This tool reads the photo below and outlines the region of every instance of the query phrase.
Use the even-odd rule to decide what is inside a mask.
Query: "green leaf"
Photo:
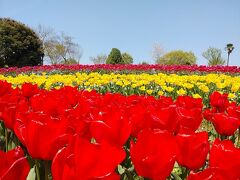
[[[33,168],[31,168],[27,177],[27,180],[35,180],[36,177],[35,168],[34,166]]]
[[[117,166],[119,174],[122,175],[125,171],[125,169],[120,165],[118,165],[118,168]]]
[[[8,150],[11,150],[15,148],[16,146],[14,142],[12,140],[9,144],[8,142]]]
[[[176,180],[183,180],[174,172],[171,173],[171,174],[174,178]]]

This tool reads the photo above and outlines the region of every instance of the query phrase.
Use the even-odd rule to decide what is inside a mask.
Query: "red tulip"
[[[213,119],[213,117],[216,112],[214,109],[206,109],[203,111],[203,115],[204,119],[209,120],[207,121],[212,121]]]
[[[202,121],[202,109],[200,108],[194,108],[190,109],[179,107],[176,108],[178,121],[179,122],[178,127],[179,125],[178,133],[187,134],[191,134],[195,132],[199,127]]]
[[[218,92],[213,92],[210,96],[210,102],[211,106],[217,108],[218,111],[221,112],[225,111],[226,110],[228,105],[229,105],[228,96],[228,94],[221,94]]]
[[[13,130],[15,121],[16,119],[16,112],[24,112],[28,111],[29,107],[29,103],[26,99],[26,98],[18,96],[12,95],[12,97],[5,96],[5,100],[2,101],[0,109],[1,113],[0,111],[1,116],[0,116],[4,123],[7,128]]]
[[[177,126],[179,122],[177,118],[176,107],[175,105],[171,105],[168,107],[163,108],[157,109],[159,108],[154,108],[154,109],[149,111],[149,116],[151,120],[151,126],[149,126],[153,129],[157,129],[166,130],[171,133],[173,133],[177,130]]]
[[[128,119],[128,118],[124,116],[121,112],[117,111],[113,112],[109,112],[105,114],[103,114],[100,120],[91,122],[90,128],[91,136],[95,138],[97,142],[101,143],[103,141],[107,141],[111,144],[114,145],[118,145],[119,147],[123,146],[130,136],[131,130],[131,123]]]
[[[81,114],[82,111],[78,111],[77,107],[76,109],[70,109],[65,112],[64,117],[66,117],[67,122],[69,123],[69,127],[71,127],[73,132],[83,137],[90,139],[92,138],[92,136],[89,129],[90,129],[90,122],[92,121],[88,120],[88,119],[90,115],[86,113]]]
[[[178,126],[178,133],[187,134],[191,134],[195,132],[199,127],[202,121],[202,109],[203,105],[202,103],[202,99],[200,98],[195,99],[195,98],[188,96],[180,96],[176,99],[175,103],[177,107],[176,107]]]
[[[5,127],[7,127],[7,128],[12,130],[13,129],[16,118],[15,119],[16,112],[16,108],[17,104],[13,103],[8,103],[10,104],[5,104],[5,108],[4,106],[2,114],[2,119],[4,123]]]
[[[215,114],[214,115],[212,121],[215,128],[217,132],[221,135],[229,136],[233,135],[236,130],[237,130],[240,125],[240,119],[236,118],[237,117],[232,117],[226,114],[222,113],[217,113]]]
[[[37,84],[34,84],[34,85],[30,83],[24,83],[22,86],[21,91],[22,89],[22,95],[28,98],[29,98],[38,93],[39,90]]]
[[[178,123],[178,121],[176,117],[176,109],[175,105],[171,105],[164,107],[157,108],[159,107],[149,106],[145,107],[142,105],[138,104],[129,112],[132,112],[129,118],[133,125],[132,126],[132,134],[135,138],[137,136],[138,132],[142,131],[141,130],[150,128],[153,129],[157,129],[166,130],[172,133],[176,131]]]
[[[0,81],[0,97],[6,94],[12,93],[10,92],[12,91],[11,84],[5,81]]]
[[[229,180],[236,180],[240,179],[240,173],[239,169],[240,165],[240,149],[235,147],[233,143],[229,140],[220,141],[219,139],[216,139],[214,142],[210,151],[210,157],[209,166],[211,167],[218,168],[225,172]]]
[[[41,111],[54,117],[59,117],[64,114],[66,110],[76,108],[77,106],[78,100],[78,96],[81,94],[74,88],[68,87],[64,87],[64,88],[57,90],[46,91],[42,90],[40,91],[30,99],[30,103],[33,110],[34,111]]]
[[[115,179],[113,178],[120,179],[114,173],[115,167],[123,161],[125,157],[125,153],[123,149],[120,149],[110,145],[104,141],[100,144],[92,144],[87,140],[77,136],[75,136],[69,146],[65,147],[58,152],[54,158],[52,165],[52,171],[53,179],[58,180],[63,180],[67,179],[72,180],[78,179],[85,180],[94,179],[92,180]]]
[[[227,111],[228,115],[234,117],[238,118],[239,120],[240,118],[240,106],[235,105],[237,104],[231,103],[232,104],[228,106]]]
[[[40,112],[33,112],[29,113],[22,113],[17,115],[17,120],[16,120],[14,129],[15,133],[21,142],[27,149],[29,153],[33,158],[47,160],[52,160],[57,151],[63,147],[68,143],[68,138],[70,133],[72,133],[68,131],[68,122],[64,119],[60,119],[54,118]]]
[[[229,178],[221,169],[217,168],[208,168],[200,172],[194,173],[195,172],[190,172],[190,175],[188,176],[187,180],[230,180]],[[235,180],[237,180],[236,178]]]
[[[60,98],[58,94],[50,91],[51,92],[44,93],[37,95],[33,96],[30,101],[31,101],[31,106],[34,112],[35,111],[41,111],[54,117],[58,117],[63,114],[65,110],[67,105],[66,101],[62,98]]]
[[[151,96],[142,96],[132,95],[126,98],[128,103],[125,107],[127,107],[126,111],[125,109],[125,112],[129,118],[132,123],[132,131],[131,135],[135,137],[137,136],[137,135],[141,130],[150,128],[154,129],[158,129],[167,130],[171,132],[175,131],[177,124],[177,122],[175,116],[175,105],[173,105],[173,101],[171,98],[162,96],[158,99],[155,98]]]
[[[160,96],[158,99],[158,105],[159,103],[161,107],[163,107],[167,105],[168,106],[172,104],[173,104],[173,100],[172,97],[164,96]]]
[[[152,130],[146,129],[139,133],[136,143],[132,142],[131,143],[130,153],[132,161],[134,165],[135,169],[139,176],[141,176],[155,180],[166,179],[170,174],[173,168],[175,162],[177,151],[177,147],[175,139],[170,133],[157,130]]]
[[[190,96],[178,96],[175,103],[178,107],[182,107],[188,109],[198,108],[202,109],[203,105],[202,100],[201,98],[194,98]]]
[[[177,156],[177,162],[182,166],[184,166],[192,170],[196,170],[202,167],[205,163],[210,147],[210,145],[208,141],[208,133],[206,132],[201,132],[199,133],[193,134],[191,135],[179,134],[176,136],[177,140],[178,148],[179,152]]]
[[[30,167],[22,149],[20,147],[16,147],[16,148],[7,152],[6,153],[0,150],[0,179],[3,180],[17,180],[15,179],[21,180],[25,180],[29,172],[30,168]]]
[[[78,89],[77,91],[77,87],[64,86],[64,87],[60,88],[62,89],[57,90],[53,90],[52,89],[53,93],[57,94],[57,96],[65,102],[69,109],[71,106],[71,108],[76,106],[78,104],[79,96],[80,95]]]
[[[132,131],[131,135],[135,137],[136,137],[138,133],[142,130],[151,126],[151,120],[146,111],[147,107],[144,107],[141,103],[137,102],[139,103],[134,104],[134,106],[130,107],[129,112],[129,118],[132,123]],[[139,113],[136,113],[137,112]]]
[[[201,66],[193,65],[192,66],[186,65],[164,65],[166,66],[158,65],[152,65],[154,64],[148,65],[112,65],[101,64],[97,65],[49,65],[37,66],[31,67],[27,66],[20,68],[13,67],[9,68],[2,68],[0,69],[0,73],[10,73],[8,72],[20,73],[32,71],[44,72],[48,72],[53,70],[66,71],[75,71],[73,72],[80,71],[100,71],[98,70],[110,71],[112,72],[113,70],[122,71],[122,70],[127,71],[125,70],[132,71],[130,70],[139,71],[160,71],[171,72],[171,73],[175,72],[175,73],[184,71],[187,72],[197,72],[195,71],[204,72],[221,72],[238,73],[240,72],[240,68],[236,66],[210,66],[212,67],[207,66],[199,65]]]

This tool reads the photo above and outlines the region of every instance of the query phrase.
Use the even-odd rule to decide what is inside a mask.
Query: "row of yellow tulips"
[[[156,74],[149,74],[145,73],[139,74],[116,74],[112,73],[106,74],[102,74],[95,72],[87,74],[88,73],[62,74],[48,74],[44,72],[40,74],[20,74],[14,77],[12,76],[8,76],[0,75],[0,80],[6,80],[7,82],[12,83],[14,87],[20,87],[23,83],[27,82],[35,84],[42,88],[49,89],[55,88],[59,88],[63,86],[77,86],[81,89],[85,89],[90,90],[94,89],[100,92],[105,92],[109,91],[114,93],[118,92],[122,93],[126,95],[133,94],[145,94],[157,96],[161,95],[172,96],[174,97],[178,95],[190,95],[197,98],[200,97],[204,98],[205,96],[207,97],[212,91],[226,92],[229,94],[229,98],[236,99],[238,94],[240,86],[240,77],[221,74],[189,75],[167,74],[160,73]]]

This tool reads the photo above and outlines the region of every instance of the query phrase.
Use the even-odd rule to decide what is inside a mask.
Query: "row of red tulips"
[[[82,65],[79,64],[75,65],[49,65],[37,66],[33,67],[31,66],[19,68],[14,67],[8,68],[0,68],[0,72],[1,74],[14,72],[17,73],[30,72],[41,71],[39,72],[46,71],[92,71],[125,71],[149,71],[154,72],[158,71],[169,72],[194,72],[192,73],[201,72],[212,72],[233,73],[240,73],[240,68],[237,66],[220,66],[190,65],[192,66],[186,65],[159,65],[155,64],[149,65],[112,65],[108,64],[88,65]]]
[[[58,90],[54,89],[50,91],[39,89],[36,85],[24,84],[21,89],[12,89],[10,84],[0,81],[0,115],[4,128],[2,148],[0,152],[0,179],[25,179],[32,167],[38,180],[42,178],[48,179],[52,177],[57,180],[73,179],[88,180],[105,180],[125,179],[136,179],[142,177],[156,180],[188,178],[190,180],[219,180],[223,179],[236,180],[240,179],[240,149],[237,148],[239,139],[236,135],[240,126],[240,106],[233,102],[229,102],[226,94],[213,93],[210,97],[211,108],[203,110],[202,100],[186,96],[180,96],[174,101],[169,97],[161,97],[157,99],[150,96],[139,96],[135,95],[127,96],[108,93],[104,95],[99,94],[94,91],[80,91],[72,87],[65,87]],[[215,140],[211,145],[209,139],[212,133],[203,131],[199,128],[204,118],[213,124],[220,138]]]

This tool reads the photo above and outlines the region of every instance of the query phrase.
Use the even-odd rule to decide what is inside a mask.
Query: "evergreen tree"
[[[15,66],[19,67],[28,66],[42,65],[43,63],[43,58],[44,54],[41,40],[39,38],[34,31],[25,25],[21,23],[11,19],[7,18],[0,18],[0,67],[10,67]]]
[[[107,61],[106,59],[106,64],[124,64],[120,50],[116,48],[112,48],[112,49],[109,55],[108,56]]]
[[[122,57],[124,64],[132,64],[133,62],[133,57],[129,54],[125,52],[125,53],[122,54]]]

